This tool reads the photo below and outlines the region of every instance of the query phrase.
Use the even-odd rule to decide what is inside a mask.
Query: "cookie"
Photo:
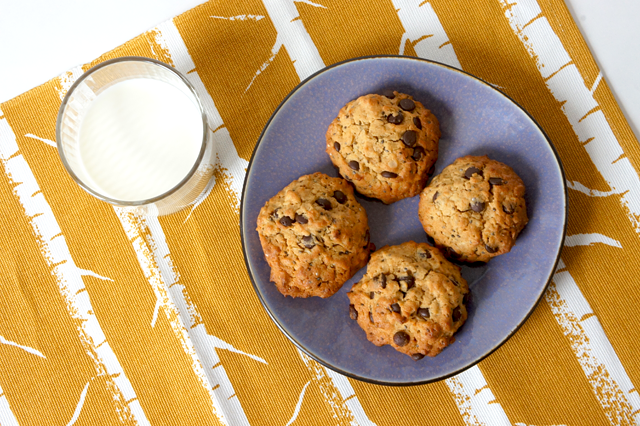
[[[449,257],[469,262],[481,261],[486,262],[496,256],[509,252],[515,243],[517,237],[528,222],[525,199],[525,186],[517,174],[507,165],[490,159],[486,156],[466,156],[456,160],[433,179],[421,194],[419,205],[419,217],[425,231],[445,253]]]
[[[350,102],[342,108],[327,130],[326,137],[326,151],[342,176],[354,184],[357,191],[366,196],[379,199],[387,204],[419,194],[433,170],[438,154],[438,143],[440,136],[439,123],[435,116],[419,102],[413,100],[411,96],[390,90],[386,95],[369,94]]]
[[[366,333],[368,340],[378,346],[391,345],[398,351],[407,354],[415,360],[421,360],[425,355],[434,357],[455,340],[453,335],[467,319],[467,311],[466,307],[469,291],[467,283],[460,274],[460,268],[447,261],[439,251],[425,243],[418,243],[411,241],[397,246],[386,246],[372,254],[365,276],[354,285],[348,295],[350,302],[350,315]]]
[[[270,278],[283,295],[294,297],[318,296],[322,298],[329,297],[339,290],[344,283],[366,264],[370,251],[369,231],[367,215],[364,209],[355,199],[352,186],[343,179],[330,177],[321,173],[315,173],[301,177],[287,186],[267,202],[258,214],[257,229],[264,253],[271,270]]]

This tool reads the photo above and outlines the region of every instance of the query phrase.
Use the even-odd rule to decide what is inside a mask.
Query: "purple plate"
[[[352,378],[385,385],[415,385],[441,380],[469,368],[493,352],[518,330],[531,313],[542,296],[555,270],[566,231],[567,199],[564,173],[555,149],[537,123],[515,102],[483,81],[464,72],[441,64],[416,58],[393,56],[376,56],[353,59],[325,68],[299,84],[281,103],[266,125],[257,143],[245,178],[240,215],[241,236],[247,269],[259,299],[274,322],[296,346],[323,365]],[[325,148],[325,131],[343,105],[362,95],[380,92],[385,89],[394,89],[411,95],[432,111],[440,121],[442,134],[436,174],[459,157],[466,155],[487,155],[512,167],[525,182],[527,207],[530,220],[511,252],[478,267],[462,266],[462,275],[469,282],[472,296],[468,305],[469,317],[456,336],[456,341],[436,357],[415,361],[389,346],[377,347],[368,341],[363,330],[349,318],[349,301],[346,294],[365,272],[364,267],[331,298],[295,299],[281,295],[269,280],[270,273],[255,229],[258,212],[267,200],[298,177],[318,171],[337,177]],[[426,242],[427,238],[418,219],[418,196],[388,205],[359,198],[368,215],[372,240],[378,248],[408,241]]]

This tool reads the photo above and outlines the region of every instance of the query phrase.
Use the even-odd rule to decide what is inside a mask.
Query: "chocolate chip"
[[[336,142],[334,142],[334,149],[339,152],[341,147],[340,143]]]
[[[432,257],[431,253],[428,251],[421,252],[423,251],[419,252],[418,251],[419,256],[424,259],[427,259]]]
[[[510,214],[514,213],[515,209],[515,207],[511,205],[505,205],[503,204],[502,208],[505,213]]]
[[[380,274],[374,278],[374,282],[375,282],[379,285],[384,289],[386,288],[387,284],[387,280],[386,275],[382,274]]]
[[[324,208],[323,209],[328,211],[332,209],[332,206],[330,201],[326,199],[322,198],[318,198],[320,199],[316,200],[316,204],[317,204]]]
[[[276,208],[275,210],[271,212],[270,217],[273,219],[271,220],[276,220],[278,215],[279,208]]]
[[[398,114],[394,116],[394,115],[390,114],[392,115],[387,116],[387,120],[389,123],[396,124],[400,124],[403,122],[404,116],[402,112],[398,112]]]
[[[422,129],[422,125],[420,119],[418,117],[414,117],[413,120],[414,125],[419,129]]]
[[[411,357],[413,360],[418,361],[424,358],[425,355],[420,353],[414,353],[416,354],[412,354]]]
[[[416,142],[417,136],[416,132],[412,130],[407,130],[402,136],[402,140],[404,144],[410,147],[414,146]]]
[[[485,208],[485,203],[483,202],[475,202],[471,203],[471,209],[475,212],[482,212]]]
[[[430,313],[429,308],[419,308],[417,311],[417,313],[421,318],[426,319],[430,318]]]
[[[489,178],[489,181],[490,185],[502,185],[504,184],[504,180],[501,178]]]
[[[371,291],[369,295],[370,299],[374,299],[375,293],[374,291]]]
[[[381,173],[382,177],[389,178],[397,178],[398,175],[395,173],[387,171],[384,171]]]
[[[365,235],[365,239],[367,245],[370,241],[370,233],[369,229],[367,229]]]
[[[306,224],[308,223],[308,219],[305,217],[299,214],[296,214],[295,217],[295,221],[301,224]]]
[[[382,91],[382,95],[390,99],[394,99],[395,98],[395,94],[394,94],[393,90],[389,89]]]
[[[402,331],[399,331],[395,333],[393,338],[394,342],[397,346],[405,346],[410,341],[410,337],[406,332]]]
[[[356,161],[349,161],[348,165],[349,165],[350,168],[356,171],[358,171],[360,167],[358,162]]]
[[[390,305],[390,307],[393,312],[400,313],[401,311],[401,309],[398,303],[393,303],[395,304]]]
[[[475,174],[479,174],[478,175],[482,176],[482,171],[479,169],[475,167],[469,167],[465,172],[464,178],[469,179]]]
[[[417,147],[415,147],[413,153],[412,158],[414,161],[418,161],[421,159],[425,152],[423,148],[419,146]]]
[[[357,320],[358,316],[358,313],[353,304],[349,305],[349,315],[352,320]]]
[[[376,251],[376,247],[374,243],[370,243],[369,246],[369,250],[370,252],[374,252]]]
[[[452,317],[454,322],[457,322],[461,317],[460,307],[456,307],[453,311]]]
[[[454,279],[450,279],[453,283],[455,285],[459,287],[459,283],[455,280]]]
[[[369,319],[371,323],[374,323],[374,321],[373,317],[372,312],[369,312]]]
[[[399,105],[403,110],[408,111],[412,111],[415,107],[415,102],[410,99],[402,99],[401,101],[400,99]]]
[[[347,196],[341,191],[338,190],[334,192],[333,196],[336,200],[338,203],[343,204],[347,201]]]
[[[432,203],[433,201],[434,203],[437,198],[439,194],[439,193],[440,192],[436,191],[432,199]]]
[[[487,245],[485,245],[485,247],[487,251],[487,252],[492,253],[496,253],[498,250],[498,248],[494,248]]]
[[[407,284],[407,291],[415,286],[415,278],[411,276],[405,276],[403,277],[399,277],[398,280],[401,281],[405,281]]]
[[[428,171],[427,173],[430,177],[431,176],[434,174],[435,169],[435,165],[434,163]]]
[[[281,225],[285,226],[286,227],[292,226],[292,224],[296,221],[287,216],[283,216],[279,221]]]
[[[304,236],[302,239],[303,244],[306,248],[310,249],[314,247],[315,245],[314,239],[313,236]]]

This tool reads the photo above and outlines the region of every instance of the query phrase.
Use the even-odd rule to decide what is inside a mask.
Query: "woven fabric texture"
[[[640,147],[562,0],[383,0],[241,0],[234,2],[210,1],[162,24],[88,64],[84,64],[0,106],[0,425],[101,425],[124,424],[181,425],[630,425],[640,423],[640,328],[638,322],[640,271]],[[565,166],[570,206],[567,239],[552,284],[528,321],[505,345],[475,367],[445,381],[414,387],[384,387],[349,379],[321,366],[296,349],[270,320],[255,294],[244,266],[238,223],[241,190],[248,161],[261,130],[278,104],[299,82],[325,66],[356,56],[397,53],[437,60],[476,75],[510,96],[531,114],[552,140]],[[192,208],[158,218],[137,216],[95,199],[78,187],[64,170],[55,147],[56,116],[64,93],[83,72],[101,61],[125,55],[147,56],[170,64],[189,77],[203,99],[218,148],[214,186],[206,199]]]

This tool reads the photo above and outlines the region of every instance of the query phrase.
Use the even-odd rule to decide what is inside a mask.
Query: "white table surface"
[[[105,2],[82,0],[32,0],[24,1],[0,0],[0,103],[8,100],[60,74],[73,66],[88,62],[158,24],[199,4],[205,0],[112,0]],[[565,0],[617,100],[636,135],[640,139],[640,32],[640,0]]]

